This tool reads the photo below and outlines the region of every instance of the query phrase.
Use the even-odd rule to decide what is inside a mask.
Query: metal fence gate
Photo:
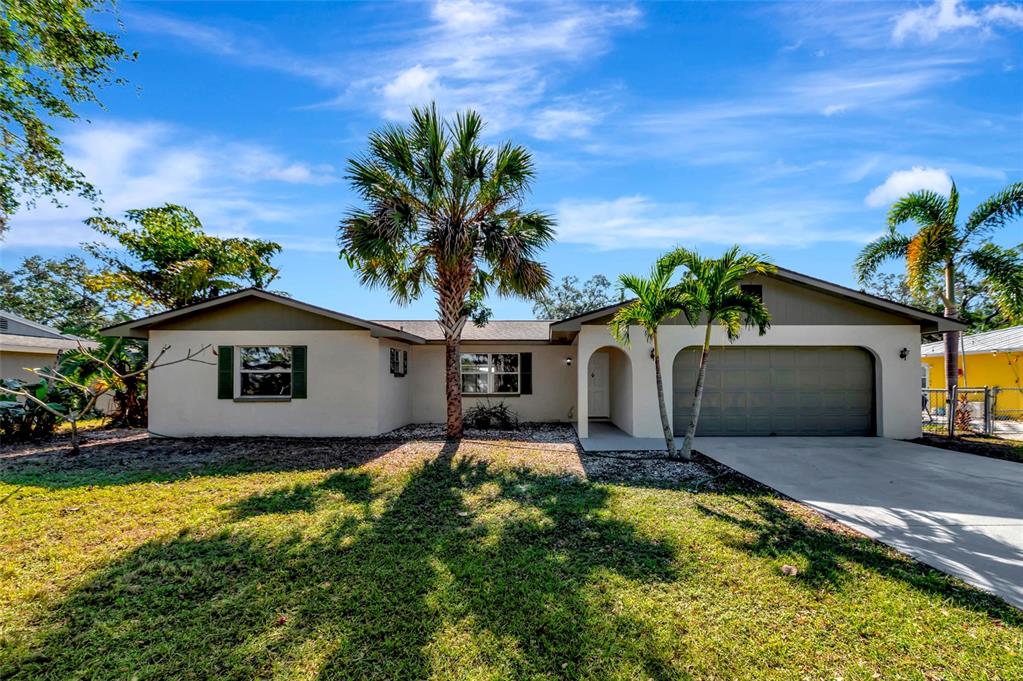
[[[1014,434],[1023,434],[1023,388],[956,387],[950,391],[942,389],[923,389],[921,402],[923,431],[952,437],[963,434],[1005,435]]]

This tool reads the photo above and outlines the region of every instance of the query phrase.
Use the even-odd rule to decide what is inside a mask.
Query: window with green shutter
[[[232,399],[234,396],[234,388],[233,381],[234,375],[233,346],[218,346],[217,350],[218,364],[218,399]]]

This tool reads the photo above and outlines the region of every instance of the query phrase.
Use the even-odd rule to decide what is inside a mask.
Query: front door
[[[609,355],[605,352],[597,352],[590,357],[589,364],[589,375],[588,408],[590,418],[610,418],[609,397]]]

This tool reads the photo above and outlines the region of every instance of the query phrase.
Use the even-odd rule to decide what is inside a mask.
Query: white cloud
[[[866,206],[875,208],[885,206],[913,191],[925,189],[943,194],[947,194],[950,190],[952,181],[946,169],[915,166],[908,170],[901,170],[891,173],[885,181],[870,192],[865,199]]]
[[[610,200],[579,201],[567,199],[556,206],[559,242],[584,244],[607,250],[631,248],[667,248],[682,243],[741,244],[754,248],[774,245],[801,246],[819,242],[864,242],[876,235],[870,233],[832,228],[826,222],[837,217],[845,210],[844,206],[822,201],[785,205],[766,205],[751,212],[698,212],[691,205],[658,203],[644,196],[628,196]]]
[[[901,43],[910,38],[915,38],[922,42],[934,42],[944,34],[970,29],[989,31],[998,26],[1023,27],[1023,6],[1000,3],[986,6],[982,9],[974,9],[965,5],[958,0],[935,0],[931,5],[906,11],[896,17],[892,31],[892,39],[897,43]]]
[[[314,166],[290,160],[277,153],[257,145],[205,136],[188,137],[188,132],[162,123],[96,123],[64,137],[68,163],[80,170],[101,192],[101,207],[105,214],[119,216],[124,210],[173,203],[183,204],[195,211],[210,232],[222,235],[250,234],[254,225],[294,224],[303,214],[278,193],[282,185],[320,184],[335,181],[330,166]],[[96,237],[81,221],[94,214],[94,205],[76,197],[67,197],[63,209],[41,201],[34,209],[25,209],[13,216],[5,246],[67,246]]]
[[[842,104],[832,104],[824,107],[822,111],[823,115],[829,117],[838,114],[842,113],[848,109],[848,105]]]
[[[538,112],[532,117],[533,131],[534,136],[541,139],[549,140],[563,138],[582,138],[587,136],[591,126],[599,119],[595,113],[581,109],[573,108],[548,108]]]

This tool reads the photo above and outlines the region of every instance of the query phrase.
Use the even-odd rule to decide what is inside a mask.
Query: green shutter
[[[234,390],[233,379],[234,375],[233,346],[218,346],[217,350],[218,362],[218,399],[234,399]]]
[[[531,395],[533,386],[532,375],[532,353],[520,353],[520,394],[525,395]]]
[[[307,399],[307,346],[292,346],[292,399]]]

